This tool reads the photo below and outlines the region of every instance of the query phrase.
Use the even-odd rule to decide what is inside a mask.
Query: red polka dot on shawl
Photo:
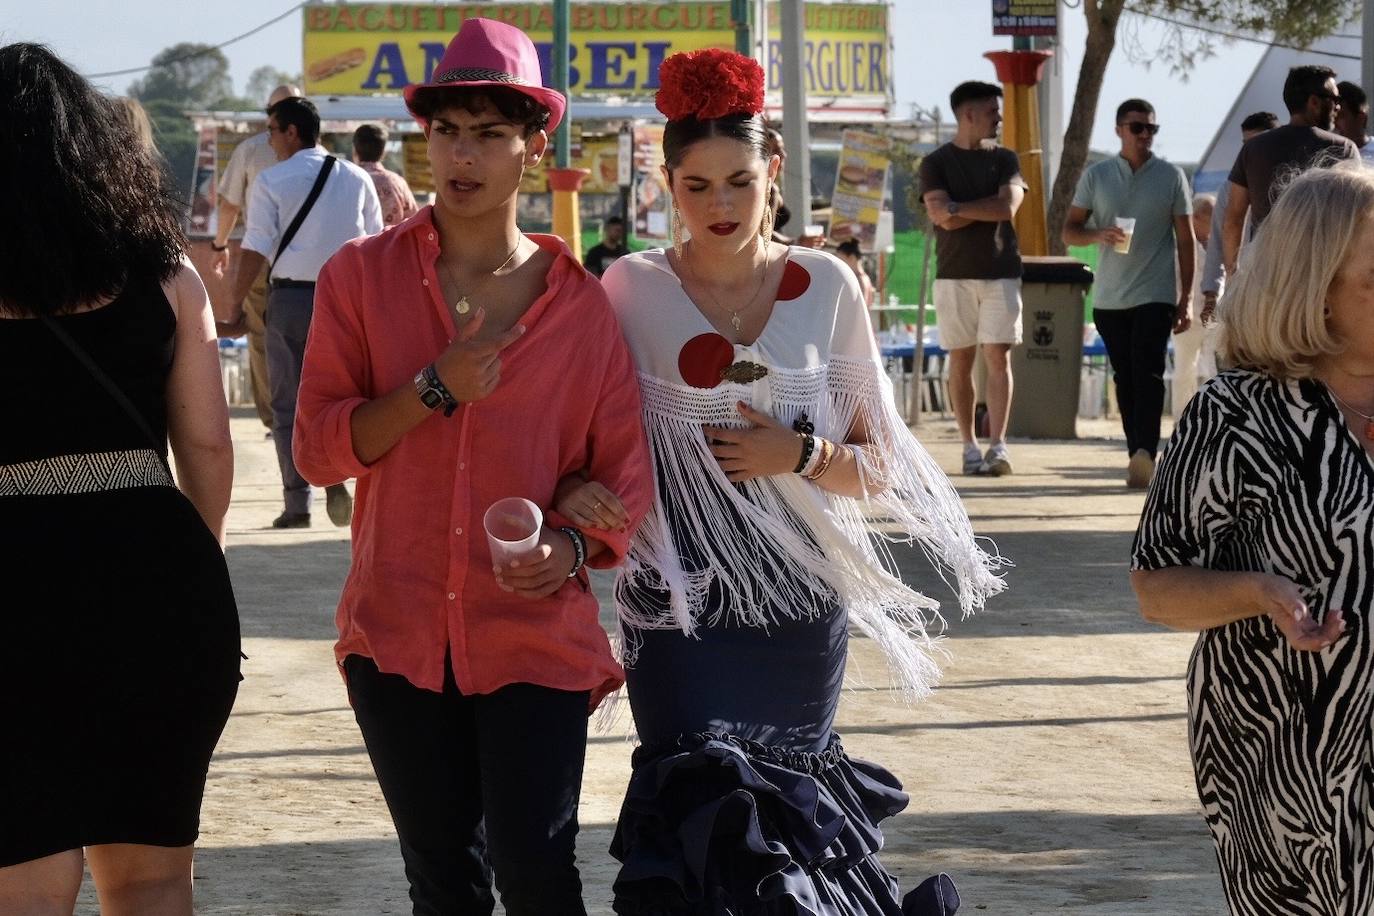
[[[717,333],[705,333],[692,338],[681,349],[679,357],[679,372],[686,383],[694,387],[708,389],[716,387],[721,381],[720,372],[734,362],[734,346],[726,339]]]
[[[805,268],[793,261],[789,260],[784,269],[784,273],[777,292],[777,301],[787,301],[797,299],[808,290],[811,282],[811,276]]]

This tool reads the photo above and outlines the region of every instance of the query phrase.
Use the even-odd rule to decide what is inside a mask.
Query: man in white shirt
[[[347,160],[334,158],[317,145],[321,120],[314,105],[304,98],[289,97],[268,108],[268,139],[280,162],[258,175],[250,192],[247,227],[234,280],[232,302],[222,323],[220,332],[238,335],[245,331],[244,300],[257,274],[267,265],[269,274],[266,344],[273,419],[273,434],[283,481],[285,511],[271,524],[275,528],[297,528],[310,526],[311,489],[295,468],[292,450],[297,388],[312,314],[315,282],[324,263],[348,240],[382,231],[380,204],[372,181],[362,169]],[[327,508],[331,521],[342,527],[351,519],[352,501],[343,483],[327,489]],[[322,174],[327,176],[317,199],[285,246],[284,239]]]
[[[234,149],[219,182],[217,231],[211,246],[215,253],[212,266],[216,276],[224,277],[230,265],[230,239],[242,235],[233,233],[242,215],[246,226],[246,208],[251,187],[258,174],[277,164],[277,157],[269,142],[269,134],[265,130],[240,142]],[[245,301],[249,362],[254,403],[264,427],[273,428],[265,344],[265,318],[267,291],[266,271],[260,271]],[[300,89],[292,85],[282,85],[273,90],[267,101],[268,109],[286,97],[301,96]]]

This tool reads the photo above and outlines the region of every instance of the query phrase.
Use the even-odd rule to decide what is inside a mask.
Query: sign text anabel
[[[480,4],[310,4],[303,11],[306,93],[313,95],[363,95],[399,92],[404,86],[429,79],[451,37],[464,19],[481,16],[499,19],[525,30],[537,45],[546,79],[552,70],[552,6],[546,3],[492,3]],[[657,72],[664,58],[676,52],[734,45],[728,0],[658,3],[575,3],[571,9],[570,85],[573,96],[617,95],[627,97],[651,97],[658,87]],[[809,3],[806,9],[805,71],[809,96],[856,99],[865,107],[886,108],[891,93],[887,5],[882,3],[833,4]],[[770,92],[778,90],[781,68],[776,9],[770,13],[770,50],[767,61]]]

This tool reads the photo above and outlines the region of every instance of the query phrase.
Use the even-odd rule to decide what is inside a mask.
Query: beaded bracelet
[[[802,444],[802,449],[799,461],[794,469],[794,473],[799,474],[803,474],[812,458],[815,447],[815,436],[808,434],[801,434]]]
[[[826,439],[820,439],[820,457],[814,470],[810,473],[805,475],[806,479],[814,481],[818,479],[827,472],[833,459],[835,447],[833,443]]]
[[[587,549],[585,537],[579,529],[568,526],[563,526],[556,529],[568,536],[573,543],[575,554],[575,562],[567,578],[574,578],[584,566],[587,558]]]
[[[826,440],[817,436],[817,445],[810,457],[806,465],[800,473],[802,477],[807,478],[814,473],[815,469],[819,466],[821,460],[824,454]]]

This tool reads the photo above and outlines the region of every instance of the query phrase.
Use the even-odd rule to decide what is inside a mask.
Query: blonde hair
[[[1340,352],[1344,344],[1326,326],[1327,295],[1364,220],[1374,214],[1374,171],[1358,160],[1326,168],[1314,167],[1296,176],[1286,186],[1251,243],[1244,249],[1236,279],[1229,286],[1218,308],[1223,327],[1219,347],[1222,358],[1230,364],[1259,370],[1279,378],[1309,378],[1318,358]]]
[[[156,153],[157,149],[150,119],[145,109],[138,100],[128,97],[117,97],[112,101],[123,114],[132,130],[145,151]]]

